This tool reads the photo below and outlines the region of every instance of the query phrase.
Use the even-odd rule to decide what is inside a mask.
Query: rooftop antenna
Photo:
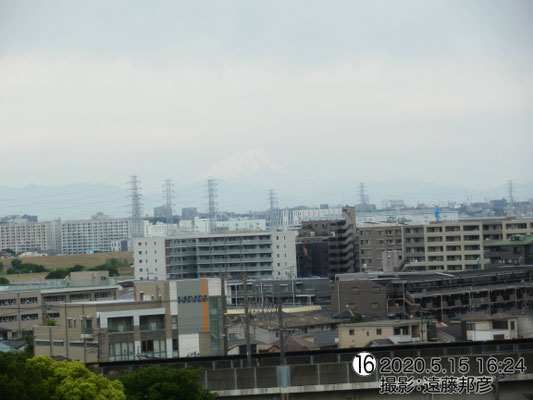
[[[131,238],[144,237],[144,226],[142,216],[142,197],[141,192],[140,181],[136,175],[132,175],[129,182],[130,188],[129,187],[131,202]]]

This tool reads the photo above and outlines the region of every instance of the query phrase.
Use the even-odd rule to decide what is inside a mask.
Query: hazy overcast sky
[[[1,186],[100,182],[123,185],[133,172],[141,176],[147,189],[158,187],[163,179],[172,178],[177,186],[187,178],[236,153],[252,149],[262,149],[285,167],[324,179],[336,175],[351,183],[406,179],[485,188],[499,186],[509,179],[521,183],[533,181],[531,162],[533,146],[533,1],[391,1],[248,1],[49,1],[0,0],[0,86]]]

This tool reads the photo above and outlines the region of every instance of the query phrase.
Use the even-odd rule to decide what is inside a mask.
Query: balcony
[[[140,330],[143,331],[149,331],[164,330],[165,328],[164,323],[159,321],[155,321],[157,322],[152,322],[140,325]]]
[[[109,326],[108,331],[108,333],[129,333],[133,332],[133,325],[118,325],[116,326]]]

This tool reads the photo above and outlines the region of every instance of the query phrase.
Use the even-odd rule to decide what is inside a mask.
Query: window
[[[475,324],[473,323],[467,323],[466,325],[466,329],[472,331],[476,330],[475,329]]]
[[[349,335],[352,336],[354,336],[355,333],[353,332],[355,332],[354,329],[350,329],[349,331]]]
[[[371,309],[374,310],[379,310],[380,306],[379,303],[372,303],[371,305]]]
[[[16,299],[4,299],[0,300],[0,306],[11,306],[16,304]],[[22,301],[26,299],[21,299],[21,305],[22,303],[23,305]]]
[[[38,314],[36,313],[32,313],[34,314],[25,314],[21,315],[21,321],[36,320],[38,319]]]
[[[376,335],[382,335],[382,329],[376,329]]]
[[[379,294],[381,292],[381,288],[377,287],[373,287],[372,289],[372,293],[377,294]]]
[[[360,288],[358,287],[352,287],[351,290],[351,294],[359,294],[360,292]]]
[[[515,329],[515,323],[516,322],[512,321],[510,323],[510,329],[513,330]]]
[[[117,343],[110,343],[109,348],[109,361],[133,360],[135,358],[134,349],[134,342],[119,342]]]
[[[28,298],[21,298],[20,301],[21,304],[36,304],[38,302],[37,297],[30,297]]]

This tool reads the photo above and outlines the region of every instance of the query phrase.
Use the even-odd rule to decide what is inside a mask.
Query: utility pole
[[[281,296],[278,296],[277,303],[278,301],[278,325],[279,333],[280,355],[280,365],[285,365],[285,342],[284,337],[283,320],[282,301]]]
[[[221,274],[221,283],[222,311],[223,333],[223,352],[224,356],[228,356],[227,323],[227,306],[225,290],[225,281],[226,275],[223,271]]]
[[[250,334],[249,319],[250,321],[249,314],[248,296],[247,281],[247,273],[244,271],[242,275],[243,279],[243,285],[244,307],[244,314],[245,331],[246,349],[247,363],[248,367],[252,367],[251,350]]]

